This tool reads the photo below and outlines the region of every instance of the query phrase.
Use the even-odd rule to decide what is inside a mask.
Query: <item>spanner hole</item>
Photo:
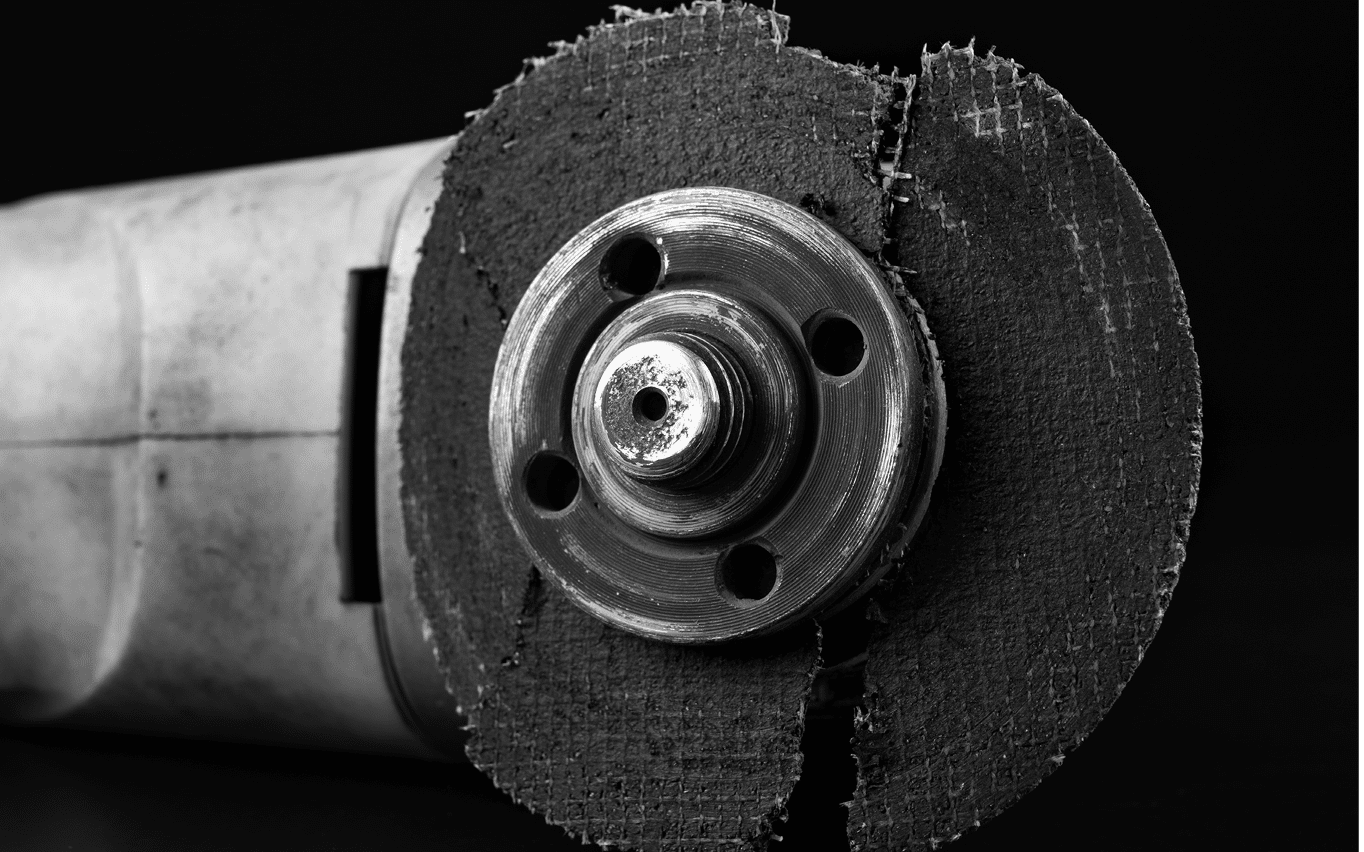
[[[722,556],[720,564],[720,583],[724,591],[740,603],[750,603],[762,600],[772,592],[777,580],[777,570],[775,558],[767,547],[759,543],[749,542],[735,547]]]
[[[573,463],[563,456],[549,452],[539,452],[532,458],[526,469],[525,484],[527,495],[531,502],[539,508],[554,512],[562,511],[572,504],[579,490],[579,475]]]
[[[640,235],[630,235],[621,238],[609,249],[603,261],[601,271],[604,286],[608,289],[618,290],[630,295],[643,295],[653,290],[661,281],[663,270],[663,260],[658,247],[651,239]]]
[[[853,372],[861,365],[866,353],[865,339],[861,330],[852,320],[837,315],[827,317],[817,324],[810,335],[809,347],[812,359],[821,371],[832,376],[844,376]]]

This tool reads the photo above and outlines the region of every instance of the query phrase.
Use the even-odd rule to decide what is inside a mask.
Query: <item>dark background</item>
[[[1353,848],[1356,822],[1357,269],[1357,53],[1355,9],[1330,20],[1301,2],[1266,16],[1212,14],[1189,3],[1159,11],[1099,4],[1042,10],[1031,4],[780,3],[793,20],[791,40],[840,60],[917,70],[920,47],[968,41],[1018,60],[1060,90],[1114,149],[1155,211],[1183,280],[1205,384],[1205,462],[1189,557],[1164,625],[1129,687],[1094,735],[1038,791],[952,848],[960,849]],[[603,2],[294,10],[198,5],[155,11],[50,12],[44,17],[11,20],[0,40],[4,99],[0,203],[46,192],[402,143],[453,133],[533,56],[612,14]],[[501,796],[472,769],[393,760],[52,731],[0,730],[0,846],[43,849],[170,849],[581,848]]]

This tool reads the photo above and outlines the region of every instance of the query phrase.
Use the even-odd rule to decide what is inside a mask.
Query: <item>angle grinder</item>
[[[925,54],[915,76],[842,65],[788,43],[788,18],[744,3],[699,2],[666,14],[627,11],[531,65],[456,137],[348,155],[35,199],[0,210],[0,383],[0,714],[4,719],[470,760],[516,801],[589,843],[646,850],[770,844],[791,833],[820,749],[846,763],[847,800],[828,816],[858,849],[933,848],[1000,812],[1060,765],[1114,702],[1156,632],[1179,574],[1197,491],[1201,443],[1199,373],[1179,280],[1151,211],[1112,152],[1060,94],[1010,60],[966,46]]]

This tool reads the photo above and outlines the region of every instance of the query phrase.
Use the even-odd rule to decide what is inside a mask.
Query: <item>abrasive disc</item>
[[[801,737],[820,660],[819,631],[812,622],[768,638],[701,648],[664,644],[609,628],[570,603],[525,555],[493,491],[487,420],[493,371],[506,324],[536,273],[577,232],[614,208],[653,193],[686,186],[733,186],[802,207],[830,225],[882,270],[887,287],[917,299],[935,336],[948,394],[947,445],[924,528],[891,577],[848,617],[870,619],[865,692],[852,746],[858,774],[846,826],[855,848],[929,848],[999,812],[1058,766],[1116,698],[1155,632],[1176,579],[1195,499],[1200,441],[1197,367],[1178,280],[1152,215],[1110,150],[1058,94],[1008,60],[949,48],[925,58],[919,77],[883,76],[786,45],[787,18],[755,7],[702,2],[669,15],[626,13],[534,64],[469,125],[454,148],[414,284],[402,359],[404,513],[419,593],[449,683],[470,723],[469,757],[519,802],[584,840],[632,849],[702,849],[737,842],[763,848],[781,828],[802,767]]]

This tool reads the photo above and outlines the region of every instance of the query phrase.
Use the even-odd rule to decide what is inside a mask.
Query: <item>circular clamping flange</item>
[[[496,362],[489,412],[490,445],[498,494],[519,538],[536,563],[575,603],[609,624],[651,638],[684,643],[707,643],[766,633],[846,604],[878,579],[913,536],[940,458],[944,408],[940,375],[925,330],[913,324],[875,267],[833,229],[798,208],[755,193],[711,186],[668,191],[623,205],[576,234],[542,269],[512,316]]]

